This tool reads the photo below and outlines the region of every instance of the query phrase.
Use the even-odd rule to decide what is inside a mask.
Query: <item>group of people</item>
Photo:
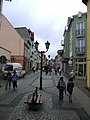
[[[15,70],[14,70],[12,75],[10,71],[8,71],[7,76],[7,82],[5,87],[6,91],[8,87],[10,90],[11,87],[11,83],[13,83],[13,89],[15,90],[17,87],[17,81],[18,77]]]
[[[65,83],[62,76],[61,76],[58,82],[57,89],[59,89],[59,101],[61,101],[63,102],[64,91],[66,95],[66,92],[68,92],[69,98],[69,102],[73,103],[72,102],[72,94],[74,86],[73,77],[70,77],[68,81],[67,86]]]

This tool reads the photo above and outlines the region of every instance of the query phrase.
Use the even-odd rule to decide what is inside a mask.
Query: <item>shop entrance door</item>
[[[79,79],[85,79],[86,75],[86,63],[77,63],[76,66],[76,77]]]

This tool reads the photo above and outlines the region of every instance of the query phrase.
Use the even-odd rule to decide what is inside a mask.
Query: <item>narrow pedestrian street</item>
[[[64,99],[63,103],[60,103],[59,101],[58,90],[56,87],[57,83],[59,79],[59,76],[53,73],[50,75],[45,75],[45,73],[43,73],[42,88],[42,90],[39,90],[40,94],[42,94],[43,98],[42,106],[39,107],[38,110],[36,110],[30,109],[28,105],[24,103],[25,99],[29,94],[34,92],[36,87],[39,87],[40,81],[40,79],[39,72],[35,73],[27,74],[25,77],[18,80],[18,88],[15,90],[11,89],[5,90],[5,80],[3,84],[3,85],[0,89],[0,120],[90,120],[90,118],[88,112],[89,109],[84,107],[88,105],[83,105],[85,99],[84,97],[86,96],[83,96],[83,99],[82,98],[80,99],[79,96],[80,98],[79,94],[83,94],[82,95],[84,94],[78,90],[80,89],[75,86],[73,94],[73,102],[71,103],[68,102],[68,94],[64,95]],[[67,83],[67,79],[68,78],[64,77],[65,82]],[[88,106],[90,109],[90,102],[89,100]],[[77,97],[78,94],[78,99]],[[80,101],[81,99],[83,100]],[[87,100],[86,102],[88,102]],[[90,101],[90,98],[89,99]]]
[[[0,120],[90,120],[90,0],[68,0],[70,1],[62,0],[64,1],[56,0],[38,0],[21,0],[0,0]]]

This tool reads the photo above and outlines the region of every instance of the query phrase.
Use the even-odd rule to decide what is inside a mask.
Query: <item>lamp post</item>
[[[40,77],[40,90],[42,90],[42,59],[43,53],[46,53],[48,51],[50,44],[48,41],[45,43],[46,49],[46,51],[38,51],[38,47],[39,43],[37,41],[33,44],[35,44],[35,47],[37,51],[41,54],[41,64]]]

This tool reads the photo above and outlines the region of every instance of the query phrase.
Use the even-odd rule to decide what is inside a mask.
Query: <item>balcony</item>
[[[78,37],[85,36],[85,29],[80,29],[76,30],[76,36]]]
[[[64,63],[68,63],[69,58],[61,58],[61,62]]]
[[[76,47],[76,50],[75,51],[77,55],[81,55],[85,54],[85,51],[86,53],[85,47]]]

